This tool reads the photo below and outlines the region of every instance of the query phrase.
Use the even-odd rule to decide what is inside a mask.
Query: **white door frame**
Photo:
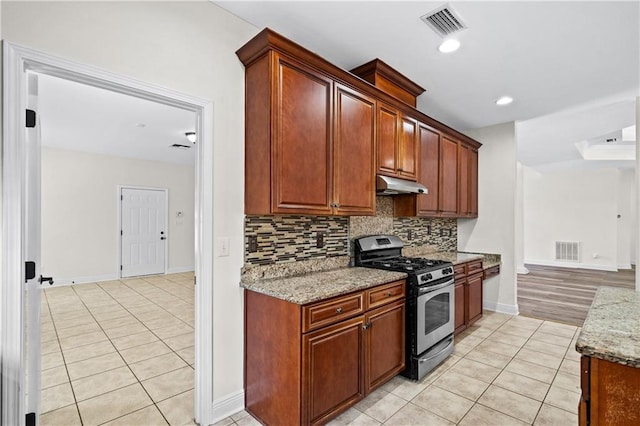
[[[122,201],[121,197],[123,189],[151,190],[162,191],[165,193],[165,221],[164,225],[167,238],[164,249],[164,274],[168,274],[168,258],[169,254],[168,245],[168,238],[170,238],[169,231],[169,192],[168,188],[150,187],[127,185],[117,185],[117,228],[116,230],[118,239],[117,260],[118,264],[116,266],[118,273],[118,277],[122,279],[122,271],[120,267],[122,264],[122,237],[121,233],[122,227]]]
[[[24,149],[25,132],[25,113],[27,102],[26,70],[34,71],[157,102],[195,112],[197,117],[196,131],[198,135],[195,184],[195,271],[197,278],[195,305],[195,389],[194,414],[197,422],[205,425],[212,422],[213,383],[213,208],[213,105],[211,101],[183,94],[91,66],[49,55],[5,40],[3,44],[3,117],[2,166],[2,281],[0,285],[0,343],[1,403],[0,424],[23,425],[25,421],[24,400],[23,329],[23,297],[24,269],[23,202],[25,195],[23,172],[27,167]]]

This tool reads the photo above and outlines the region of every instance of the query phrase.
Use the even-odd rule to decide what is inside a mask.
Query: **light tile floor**
[[[194,295],[193,272],[48,288],[43,292],[41,310],[41,409],[40,424],[65,426],[78,425],[178,425],[193,424],[194,352]]]
[[[573,349],[580,329],[574,326],[524,317],[485,312],[484,317],[468,330],[457,336],[454,353],[447,360],[419,382],[410,381],[400,376],[396,377],[330,423],[330,425],[424,425],[428,426],[447,425],[500,426],[523,425],[577,425],[577,407],[580,393],[579,368],[579,354]],[[245,410],[217,423],[217,425],[260,425]]]

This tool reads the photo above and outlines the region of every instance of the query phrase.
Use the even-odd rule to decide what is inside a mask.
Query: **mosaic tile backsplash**
[[[347,254],[348,234],[348,218],[344,217],[318,216],[245,216],[245,264],[263,265],[315,258],[326,258],[336,256],[343,256]],[[257,251],[251,253],[249,245],[251,237],[257,237]],[[317,247],[317,235],[322,233],[323,247]]]
[[[358,236],[377,234],[394,234],[401,238],[407,246],[428,246],[434,251],[457,251],[457,218],[393,218],[393,198],[386,196],[379,196],[376,200],[376,216],[335,217],[331,216],[245,216],[245,265],[266,265],[292,262],[297,260],[324,259],[339,256],[353,256],[351,241]],[[257,237],[257,250],[253,252],[249,250],[250,237]],[[317,233],[323,234],[323,247],[317,247]]]

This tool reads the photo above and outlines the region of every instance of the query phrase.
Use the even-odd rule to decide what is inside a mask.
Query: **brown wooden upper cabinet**
[[[411,180],[417,180],[417,121],[405,115],[397,109],[379,102],[378,107],[377,123],[378,133],[378,173],[385,175]]]
[[[458,153],[458,217],[478,217],[478,150],[468,145],[460,142]]]
[[[445,133],[439,131],[423,123],[418,123],[418,160],[419,164],[417,181],[426,186],[429,194],[417,195],[406,195],[394,197],[394,216],[449,217],[477,217],[477,190],[478,182],[477,178],[478,152],[476,147],[456,140]]]
[[[440,151],[439,190],[439,213],[443,216],[457,216],[458,212],[458,142],[442,134],[440,145]]]
[[[380,174],[408,180],[418,180],[428,188],[429,195],[394,196],[394,214],[408,216],[477,217],[477,176],[479,143],[415,109],[416,97],[425,90],[378,59],[372,61],[353,70],[361,79],[267,28],[259,33],[236,52],[245,67],[245,214],[375,215],[375,174]]]
[[[288,214],[343,215],[352,214],[365,215],[374,213],[375,193],[374,169],[375,129],[375,99],[351,89],[301,62],[275,51],[269,51],[261,58],[246,66],[245,214]]]

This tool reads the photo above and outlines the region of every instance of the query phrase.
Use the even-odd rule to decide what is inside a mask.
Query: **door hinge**
[[[121,264],[120,266],[120,270],[122,271],[123,270],[123,266]]]
[[[122,201],[123,199],[123,195],[122,194],[120,198],[121,198]]]
[[[36,125],[36,113],[34,110],[28,109],[26,111],[26,127],[29,128],[34,128]]]
[[[26,261],[25,264],[25,283],[29,280],[34,279],[36,275],[36,266],[35,262],[31,261]]]
[[[123,234],[123,230],[121,230],[121,237]]]
[[[197,280],[195,275],[194,278],[194,286],[197,285]]]
[[[26,416],[25,426],[36,426],[36,417],[35,413],[31,412],[32,413],[27,413]]]

